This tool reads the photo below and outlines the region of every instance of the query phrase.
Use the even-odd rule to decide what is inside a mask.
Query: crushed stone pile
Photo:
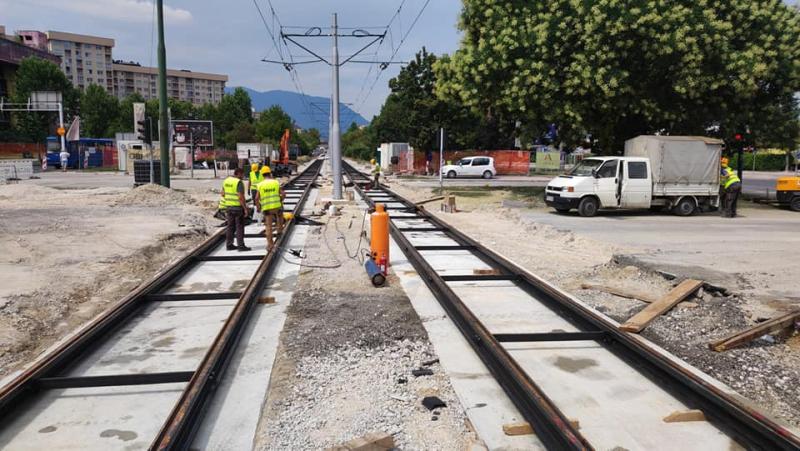
[[[119,197],[115,203],[116,206],[129,205],[154,206],[167,206],[194,205],[196,202],[191,196],[185,193],[153,184],[146,184],[135,188],[125,193]]]

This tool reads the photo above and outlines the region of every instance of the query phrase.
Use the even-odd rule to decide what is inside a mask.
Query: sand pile
[[[154,184],[146,184],[133,189],[120,196],[114,204],[118,206],[129,205],[152,206],[163,206],[194,205],[196,202],[190,195]]]

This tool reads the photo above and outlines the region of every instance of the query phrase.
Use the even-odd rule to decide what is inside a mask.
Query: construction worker
[[[226,250],[250,251],[251,249],[245,246],[244,239],[244,221],[249,215],[249,210],[246,203],[243,179],[243,171],[240,167],[234,170],[234,175],[226,178],[223,182],[223,189],[224,203],[226,215]],[[233,243],[234,235],[235,234],[238,246],[234,247]]]
[[[260,172],[258,163],[252,163],[251,166],[251,170],[249,174],[248,189],[251,195],[251,198],[255,205],[255,201],[257,193],[257,186],[262,180],[263,182],[263,177]]]
[[[258,184],[257,196],[257,200],[261,210],[265,227],[265,233],[268,245],[268,251],[272,250],[274,246],[274,240],[272,230],[273,221],[275,221],[278,236],[282,233],[283,225],[283,219],[282,202],[285,195],[279,181],[273,178],[270,167],[266,166],[260,170],[265,180]]]
[[[374,177],[373,184],[373,189],[379,188],[380,186],[380,178],[381,168],[380,164],[377,163],[375,159],[371,159],[370,163],[373,165],[372,173]]]
[[[720,185],[724,192],[724,196],[722,204],[722,216],[730,218],[736,217],[737,204],[739,195],[741,191],[741,180],[733,169],[729,167],[729,159],[724,156],[721,160],[721,170]]]

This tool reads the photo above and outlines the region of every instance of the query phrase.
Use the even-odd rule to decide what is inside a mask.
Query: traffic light
[[[137,139],[149,145],[153,144],[152,143],[152,119],[148,117],[143,120],[137,122],[136,132],[137,134]]]

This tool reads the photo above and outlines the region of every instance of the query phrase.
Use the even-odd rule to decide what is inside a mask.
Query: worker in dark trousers
[[[260,172],[258,163],[252,163],[251,168],[248,179],[248,188],[251,194],[251,198],[255,205],[255,200],[257,193],[257,185],[263,180],[263,176]]]
[[[234,170],[234,175],[226,178],[223,182],[223,191],[227,225],[226,232],[226,250],[250,251],[251,249],[245,246],[244,239],[244,221],[249,215],[249,210],[246,205],[244,184],[242,180],[243,174],[243,170],[239,168]],[[238,246],[234,247],[233,243],[234,239],[235,234]]]
[[[279,181],[273,178],[269,167],[265,166],[261,171],[264,178],[262,182],[258,184],[257,202],[259,203],[262,214],[265,227],[265,234],[268,246],[268,251],[272,251],[274,246],[273,229],[272,224],[275,223],[278,237],[282,233],[284,224],[282,205],[285,194],[281,186]]]
[[[374,178],[373,181],[372,189],[376,189],[380,188],[380,180],[381,168],[380,164],[377,163],[375,159],[373,159],[369,162],[373,165],[372,173]]]
[[[738,198],[741,192],[741,180],[733,169],[729,167],[727,158],[722,158],[721,163],[721,174],[720,183],[724,191],[724,196],[722,206],[722,217],[733,218],[737,216],[737,206]]]

